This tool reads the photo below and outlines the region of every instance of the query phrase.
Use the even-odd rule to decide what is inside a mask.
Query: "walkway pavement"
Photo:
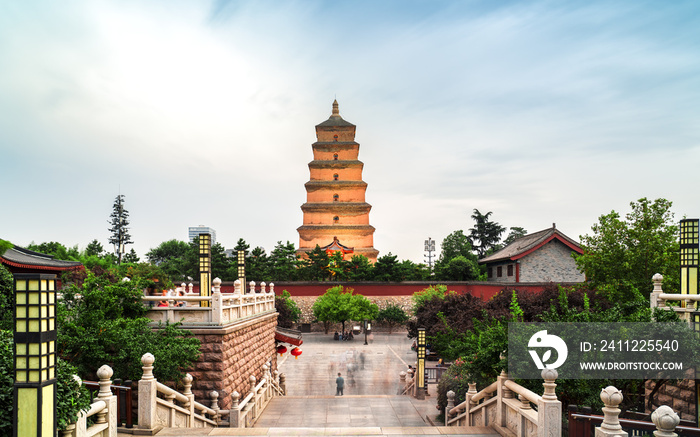
[[[311,333],[303,335],[302,355],[296,360],[287,353],[278,362],[279,371],[286,374],[287,397],[274,397],[252,429],[220,429],[181,430],[169,429],[161,431],[158,436],[335,436],[374,436],[401,435],[405,436],[446,435],[494,436],[499,434],[488,428],[434,427],[429,423],[438,413],[436,406],[436,386],[429,386],[431,396],[422,401],[406,396],[399,396],[399,373],[415,363],[417,354],[410,349],[412,341],[402,332],[392,334],[378,333],[364,346],[364,335],[347,342],[334,341],[332,334]],[[339,371],[345,380],[344,396],[336,396],[336,378]]]

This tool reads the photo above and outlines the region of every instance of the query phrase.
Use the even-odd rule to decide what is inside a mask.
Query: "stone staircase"
[[[427,427],[342,427],[308,428],[297,427],[281,428],[254,428],[234,429],[230,428],[184,429],[169,428],[161,430],[156,436],[272,436],[278,437],[287,436],[332,436],[355,437],[380,436],[402,436],[449,435],[453,437],[466,436],[475,437],[500,436],[493,429],[486,427]]]

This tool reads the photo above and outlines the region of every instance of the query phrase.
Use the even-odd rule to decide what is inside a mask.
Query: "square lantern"
[[[199,234],[198,244],[199,242],[199,265],[200,287],[200,296],[211,296],[211,234]],[[208,307],[210,302],[203,301],[199,304],[204,307]]]
[[[681,294],[698,295],[698,290],[699,249],[699,219],[685,219],[680,221],[680,288]],[[700,315],[693,313],[693,325],[696,331],[700,330]]]
[[[237,250],[237,276],[241,283],[241,290],[242,294],[245,294],[246,290],[245,266],[245,250]]]
[[[15,372],[14,395],[14,435],[24,437],[54,436],[56,432],[55,410],[56,394],[56,276],[52,274],[14,274],[15,306],[14,352]]]
[[[422,399],[425,395],[425,369],[426,347],[426,337],[425,328],[418,328],[417,353],[417,373],[416,378],[417,396]]]

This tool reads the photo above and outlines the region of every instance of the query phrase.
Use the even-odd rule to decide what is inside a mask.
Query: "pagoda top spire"
[[[338,99],[334,99],[332,106],[332,113],[330,117],[325,121],[316,126],[317,128],[322,127],[330,128],[345,127],[356,127],[353,124],[348,122],[341,117],[339,113],[339,106],[337,100]]]

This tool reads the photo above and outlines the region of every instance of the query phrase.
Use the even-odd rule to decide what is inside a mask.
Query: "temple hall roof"
[[[578,243],[561,232],[554,225],[553,227],[521,237],[517,239],[502,249],[490,255],[479,260],[479,264],[505,260],[510,260],[514,261],[525,256],[549,242],[556,239],[578,253],[584,253]]]
[[[57,271],[74,270],[84,268],[80,262],[60,260],[56,260],[53,256],[36,252],[16,246],[7,250],[4,254],[0,256],[0,263],[6,265],[12,271],[19,269],[27,269],[38,270]]]

